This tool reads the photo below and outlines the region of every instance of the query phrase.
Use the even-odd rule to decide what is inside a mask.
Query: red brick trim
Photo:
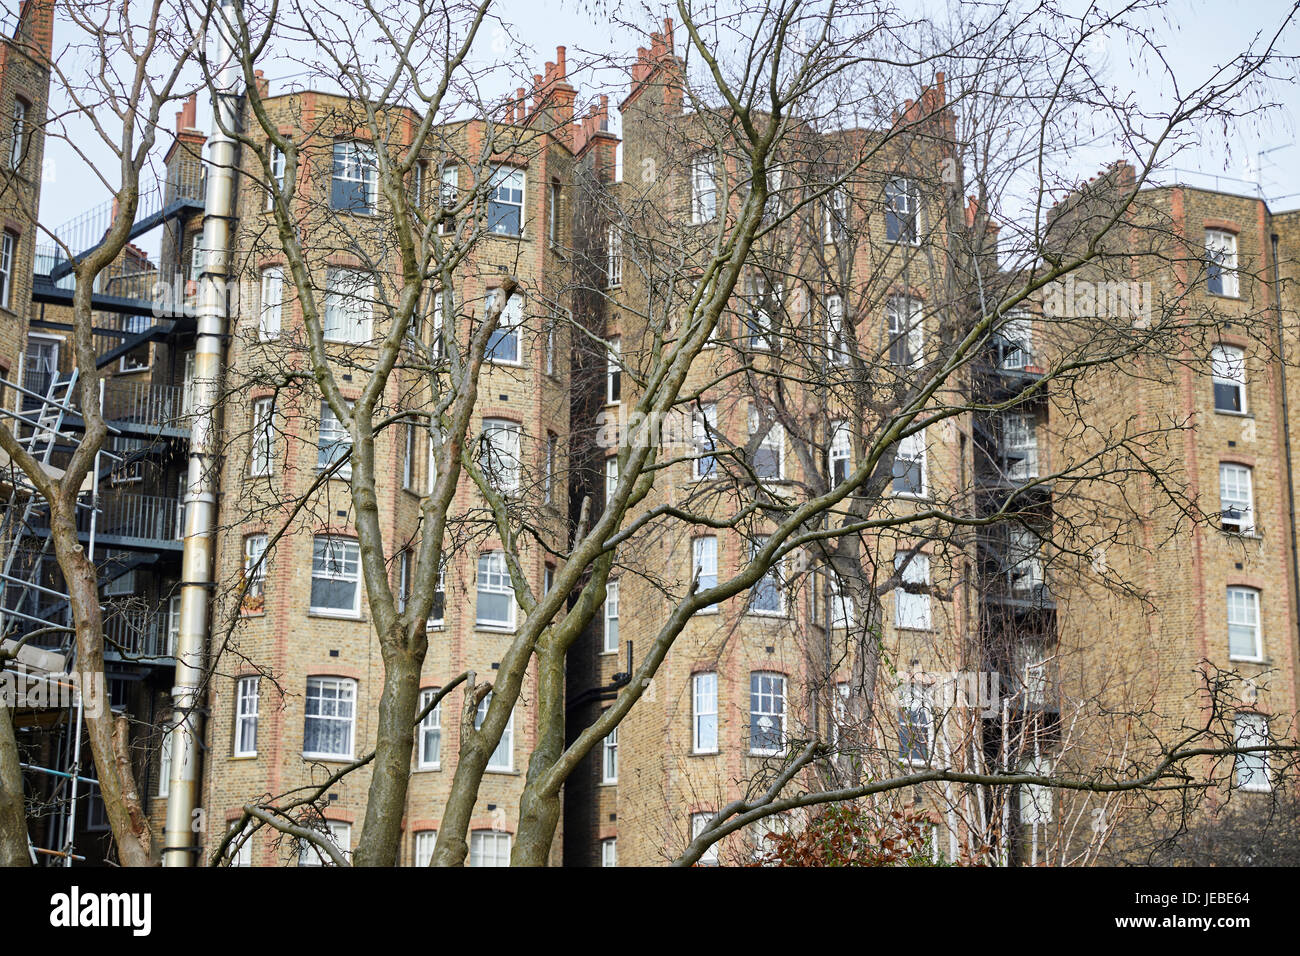
[[[361,681],[359,669],[354,667],[341,667],[334,665],[328,665],[323,669],[308,669],[304,675],[304,688],[306,680],[318,678],[340,678],[356,680],[359,686]]]
[[[1242,226],[1236,222],[1231,220],[1212,218],[1206,218],[1203,222],[1203,229],[1212,229],[1226,231],[1238,235],[1243,231]]]
[[[1244,466],[1254,469],[1256,466],[1256,458],[1252,455],[1248,455],[1236,454],[1236,449],[1232,449],[1220,456],[1219,464],[1235,464]]]

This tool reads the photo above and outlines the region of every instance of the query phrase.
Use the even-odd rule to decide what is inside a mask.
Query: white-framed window
[[[617,867],[617,843],[616,838],[607,838],[600,841],[601,861],[601,867]]]
[[[426,623],[428,629],[444,627],[445,619],[446,594],[445,574],[445,566],[439,570],[434,598],[429,619]]]
[[[1230,658],[1236,660],[1258,661],[1263,659],[1260,613],[1260,591],[1245,587],[1228,587],[1227,593],[1228,642]]]
[[[924,765],[929,762],[934,736],[933,715],[927,688],[918,682],[906,681],[899,688],[898,726],[900,763],[914,765]]]
[[[332,209],[372,215],[376,211],[378,193],[376,152],[371,144],[354,141],[336,141],[333,147],[333,160],[331,205]]]
[[[354,539],[328,535],[318,535],[313,538],[313,556],[310,607],[311,613],[341,617],[359,617],[361,600],[359,546]]]
[[[415,422],[407,422],[402,425],[403,433],[402,466],[402,487],[409,490],[416,488],[416,456],[417,438],[420,428]]]
[[[922,364],[924,353],[923,311],[921,301],[911,296],[895,295],[887,299],[887,328],[890,362],[900,368],[917,368]]]
[[[11,307],[13,280],[13,268],[16,237],[12,231],[4,230],[0,235],[0,306],[7,309]]]
[[[786,727],[786,679],[784,675],[770,672],[758,671],[751,673],[750,695],[749,752],[755,755],[779,755],[785,751]]]
[[[894,495],[920,497],[927,494],[926,442],[924,429],[900,439],[897,445],[892,474],[892,487]]]
[[[696,591],[704,591],[716,587],[718,583],[718,539],[714,534],[692,538],[693,575],[696,579]],[[701,609],[700,613],[709,613],[717,610],[717,605],[713,604]]]
[[[397,613],[404,613],[412,591],[413,555],[410,549],[403,549],[396,555],[397,573],[395,601]]]
[[[425,163],[418,160],[411,168],[411,180],[410,197],[413,208],[419,210],[423,203],[423,197],[425,173]]]
[[[693,479],[712,479],[717,473],[717,458],[711,453],[716,449],[717,411],[717,403],[703,403],[692,411],[692,425],[694,448],[694,457],[692,463]]]
[[[284,189],[284,180],[286,160],[283,151],[273,144],[268,143],[269,161],[272,179],[282,193]],[[266,198],[265,207],[266,211],[271,211],[274,207],[275,192],[269,187],[266,191]]]
[[[488,186],[489,190],[488,217],[487,227],[489,232],[502,235],[518,236],[522,234],[525,181],[525,170],[517,167],[495,166],[492,171]]]
[[[228,866],[243,868],[252,867],[252,856],[253,844],[256,837],[251,831],[252,827],[251,823],[245,826],[244,830],[240,834],[233,838],[229,846],[234,848],[232,853],[227,851]],[[234,829],[235,823],[231,822],[229,829]]]
[[[514,711],[512,710],[497,746],[489,758],[486,770],[491,771],[509,772],[513,770],[513,733]],[[490,691],[477,706],[474,725],[476,730],[480,729],[487,715],[493,695]]]
[[[246,608],[264,598],[265,582],[267,567],[266,555],[268,544],[268,536],[262,533],[245,536],[244,542],[244,578],[247,586],[244,596],[244,601]]]
[[[1008,583],[1013,594],[1022,596],[1027,595],[1032,598],[1044,583],[1044,575],[1042,554],[1043,544],[1042,539],[1031,528],[1018,526],[1009,528],[1006,553],[1008,572]]]
[[[748,610],[753,614],[780,616],[785,614],[785,592],[782,571],[783,561],[777,560],[766,572],[752,588]],[[764,537],[752,542],[750,546],[751,561],[767,543],[768,539]]]
[[[167,656],[174,657],[179,640],[180,628],[180,614],[181,598],[180,594],[174,594],[168,599],[166,617],[167,639]]]
[[[28,335],[24,364],[23,386],[28,390],[42,396],[46,395],[59,370],[59,358],[63,342],[61,338],[33,332]],[[4,266],[6,271],[0,274],[0,280],[7,284],[9,279],[8,264],[12,262],[11,249],[0,262],[0,266]]]
[[[485,476],[496,491],[507,495],[516,493],[520,486],[521,444],[521,427],[519,423],[503,419],[484,419],[480,453],[480,464]]]
[[[830,430],[831,436],[828,446],[828,472],[831,485],[835,486],[847,480],[852,470],[852,436],[848,423],[844,421],[833,421]]]
[[[771,351],[776,347],[775,332],[784,303],[784,290],[781,282],[771,283],[762,274],[751,274],[747,282],[747,337],[748,347],[755,350]]]
[[[477,577],[476,623],[478,627],[502,630],[513,630],[515,626],[515,598],[504,554],[498,550],[482,553],[478,558]]]
[[[693,224],[700,224],[712,221],[717,216],[717,189],[713,156],[707,152],[697,154],[692,160],[690,166],[691,198],[691,214]]]
[[[162,734],[159,750],[159,769],[157,787],[157,797],[169,797],[170,781],[174,751],[174,731],[169,726]]]
[[[351,459],[352,445],[352,436],[327,402],[322,401],[320,408],[320,426],[318,448],[317,471],[323,471],[339,463],[332,476],[342,480],[350,480],[352,471]]]
[[[842,186],[836,186],[829,191],[824,202],[824,213],[823,220],[824,226],[823,241],[827,244],[842,242],[847,233],[848,213],[848,199],[846,189]]]
[[[608,580],[606,586],[606,598],[604,604],[604,630],[602,650],[605,653],[617,653],[619,649],[619,580]]]
[[[828,356],[830,364],[842,366],[849,364],[852,353],[851,345],[845,328],[843,302],[842,296],[836,294],[824,296],[823,305],[826,315]]]
[[[1023,825],[1050,824],[1054,817],[1054,802],[1052,789],[1046,786],[1037,784],[1024,784],[1019,787],[1020,820]],[[1021,767],[1022,772],[1038,776],[1051,776],[1054,764],[1049,758],[1037,757],[1025,760]]]
[[[431,322],[431,335],[429,346],[435,359],[441,361],[446,355],[446,349],[443,332],[445,325],[445,314],[453,297],[448,289],[431,292],[430,314]],[[419,336],[422,332],[422,326],[417,326],[413,320],[411,330],[412,337],[418,342]],[[455,325],[454,314],[451,325],[454,333]]]
[[[1247,409],[1245,355],[1243,349],[1234,346],[1218,345],[1211,350],[1211,364],[1215,409],[1219,411],[1244,413]]]
[[[255,399],[252,405],[252,427],[249,474],[254,477],[269,476],[273,470],[274,430],[274,399],[270,397]]]
[[[308,677],[304,707],[304,724],[303,757],[311,759],[349,759],[353,757],[357,684],[354,679],[331,677]]]
[[[326,293],[322,330],[323,338],[328,342],[364,343],[372,340],[372,325],[374,305],[376,298],[373,274],[363,270],[330,266],[326,273]]]
[[[553,179],[549,185],[548,204],[548,239],[551,244],[558,244],[560,237],[561,205],[562,187],[558,180]]]
[[[429,867],[431,862],[436,844],[437,830],[423,830],[415,832],[414,836],[413,859],[415,867]]]
[[[618,459],[615,455],[605,459],[605,502],[607,506],[613,499],[614,494],[616,490],[619,478],[619,468]]]
[[[257,755],[257,737],[259,706],[259,692],[260,680],[258,676],[252,675],[237,679],[235,691],[235,719],[232,757],[252,757]]]
[[[471,831],[470,840],[469,867],[509,867],[511,847],[511,835],[505,832],[486,830]]]
[[[1223,530],[1248,535],[1254,531],[1254,518],[1252,469],[1247,466],[1233,463],[1223,462],[1219,466],[1220,488],[1220,520]]]
[[[623,267],[622,234],[617,225],[610,225],[607,229],[607,287],[615,288],[621,285]]]
[[[1239,282],[1237,254],[1237,235],[1225,230],[1207,229],[1205,239],[1206,244],[1207,290],[1210,294],[1234,298],[1239,296]]]
[[[751,464],[755,474],[760,480],[771,481],[783,480],[785,476],[784,467],[785,446],[783,425],[773,419],[767,426],[754,451]],[[758,408],[751,404],[748,414],[749,433],[751,442],[764,426]]]
[[[1000,336],[1004,343],[1004,348],[1000,364],[1002,368],[1012,370],[1024,368],[1033,363],[1032,319],[1023,312],[1017,311],[1010,314],[999,329]]]
[[[26,146],[26,132],[28,105],[15,97],[12,114],[11,139],[9,158],[9,167],[14,170],[20,170]]]
[[[773,164],[767,171],[765,178],[768,193],[763,212],[763,220],[767,223],[776,222],[785,211],[785,197],[782,191],[784,185],[788,185],[784,172],[784,167],[779,164]]]
[[[830,626],[834,628],[847,628],[853,619],[855,611],[852,596],[844,593],[843,584],[834,569],[830,569],[827,575],[828,605],[828,614]]]
[[[270,266],[263,270],[261,276],[261,294],[259,318],[258,335],[260,341],[269,341],[280,337],[282,320],[283,277],[283,268],[279,266]]]
[[[931,602],[928,590],[920,593],[909,588],[928,587],[930,583],[930,561],[927,555],[917,552],[900,552],[895,555],[894,564],[896,571],[901,572],[901,584],[894,590],[895,627],[925,630],[931,629]]]
[[[522,295],[516,293],[511,295],[499,317],[497,325],[491,334],[484,354],[485,360],[499,364],[518,365],[522,363],[521,336],[523,317],[524,300]],[[485,317],[495,305],[498,296],[504,294],[498,289],[492,289],[487,292],[485,299]]]
[[[621,401],[621,338],[614,337],[609,340],[607,347],[606,390],[606,404],[615,404]]]
[[[915,244],[919,242],[918,216],[919,208],[919,190],[915,181],[901,177],[890,178],[886,186],[885,194],[886,216],[886,241],[908,244]]]
[[[1250,791],[1268,791],[1272,789],[1268,752],[1238,753],[1235,758],[1235,768],[1236,784],[1239,789]],[[1264,714],[1240,713],[1234,718],[1234,745],[1239,748],[1261,747],[1269,745],[1268,719]]]
[[[351,824],[343,822],[329,820],[322,823],[318,822],[313,828],[322,831],[336,848],[341,851],[344,858],[350,860],[351,856]],[[310,841],[300,840],[298,865],[304,867],[331,866],[335,865],[327,854]]]
[[[544,504],[551,504],[555,502],[556,473],[558,458],[558,435],[548,431],[545,449],[544,474]]]
[[[718,685],[716,672],[700,672],[692,675],[693,715],[693,729],[692,752],[702,754],[718,753]]]
[[[441,741],[441,705],[440,703],[421,719],[419,730],[418,768],[422,770],[440,769]],[[420,691],[419,708],[422,712],[438,693],[439,688],[427,688]]]
[[[618,728],[616,725],[602,741],[601,778],[601,784],[615,784],[618,780]]]
[[[699,812],[690,814],[690,828],[692,841],[703,833],[713,815],[711,812]],[[718,844],[715,842],[706,849],[697,861],[699,866],[719,866]]]
[[[544,331],[544,364],[545,374],[551,377],[556,377],[556,360],[558,344],[557,339],[560,320],[556,315],[552,314],[547,320]]]
[[[440,180],[440,202],[444,210],[450,211],[455,208],[459,201],[458,166],[449,163],[442,166],[439,176]],[[454,217],[449,216],[439,228],[440,234],[449,231],[454,225]]]
[[[835,684],[831,697],[831,712],[829,718],[828,735],[830,747],[838,747],[843,739],[845,730],[849,727],[850,717],[849,707],[850,685],[848,681],[842,681]]]
[[[1038,445],[1036,416],[1031,411],[1011,410],[1001,415],[1002,437],[1001,452],[1005,462],[1006,477],[1014,482],[1038,477]]]

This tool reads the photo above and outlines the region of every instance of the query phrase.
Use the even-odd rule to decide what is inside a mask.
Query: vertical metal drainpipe
[[[1282,291],[1279,260],[1279,235],[1272,231],[1270,238],[1272,284],[1272,305],[1275,312],[1282,419],[1282,431],[1284,446],[1289,525],[1289,542],[1292,577],[1293,605],[1300,601],[1300,557],[1298,553],[1297,516],[1293,463],[1293,453],[1289,421],[1289,400],[1286,370],[1287,365],[1284,314],[1280,299]],[[1297,615],[1296,627],[1300,630],[1300,615]]]
[[[217,464],[219,459],[217,402],[226,329],[228,251],[233,213],[235,141],[222,131],[235,129],[238,67],[233,58],[226,14],[217,18],[217,46],[218,82],[213,97],[214,116],[210,134],[203,235],[203,267],[199,279],[191,427],[182,564],[180,621],[173,692],[172,759],[162,860],[164,867],[195,866],[202,851],[202,821],[198,809],[200,718],[199,691],[208,632],[217,514]]]

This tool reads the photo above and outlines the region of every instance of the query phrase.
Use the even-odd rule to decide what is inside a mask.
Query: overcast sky
[[[1274,210],[1300,207],[1300,150],[1295,144],[1300,105],[1300,86],[1293,72],[1289,82],[1274,84],[1270,97],[1282,105],[1265,120],[1242,124],[1227,135],[1206,136],[1199,149],[1182,154],[1170,176],[1197,185],[1266,197]],[[1257,39],[1261,32],[1273,33],[1292,5],[1288,0],[1252,0],[1228,4],[1218,0],[1175,0],[1152,25],[1150,34],[1164,46],[1164,54],[1182,85],[1196,82]],[[617,0],[501,0],[496,9],[527,47],[511,44],[508,51],[531,71],[541,72],[543,62],[554,57],[556,44],[567,44],[571,61],[581,60],[583,51],[627,56],[648,40],[626,34],[609,15]],[[103,199],[105,194],[78,169],[80,163],[68,143],[52,140],[47,146],[50,174],[42,193],[42,222],[56,226]],[[1103,44],[1107,80],[1120,91],[1159,104],[1168,90],[1154,87],[1145,72],[1130,65],[1127,48]],[[1094,154],[1083,150],[1071,160],[1078,168],[1067,171],[1085,179],[1114,156],[1101,147]],[[649,26],[654,7],[624,3],[625,18],[643,20]],[[625,89],[592,90],[591,76],[581,81],[580,101],[600,92],[611,92],[611,101],[617,103]],[[1283,53],[1300,54],[1300,29],[1292,28],[1282,46]],[[206,104],[200,103],[199,126],[208,128]],[[925,11],[919,0],[903,0],[902,6]],[[607,74],[601,81],[613,87],[618,78]],[[273,67],[267,71],[275,85],[281,78]],[[1,0],[7,9],[18,0]]]

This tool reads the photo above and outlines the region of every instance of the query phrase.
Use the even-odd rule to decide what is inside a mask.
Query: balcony
[[[106,610],[104,621],[105,651],[109,659],[170,663],[175,653],[176,616],[168,612],[131,607],[119,607]]]
[[[994,334],[985,355],[976,364],[977,395],[988,400],[1002,400],[1018,394],[1031,386],[1043,377],[1045,370],[1038,362],[1028,338],[1012,339]]]
[[[88,540],[93,528],[96,547],[154,552],[180,553],[183,547],[183,510],[177,498],[114,490],[102,490],[98,496],[98,507],[93,513],[90,507],[79,507],[77,513],[77,528],[80,539]],[[49,514],[43,511],[33,516],[31,523],[33,534],[49,534]]]
[[[123,380],[109,379],[104,381],[101,401],[103,415],[108,423],[123,433],[143,433],[153,437],[163,435],[188,438],[190,426],[190,413],[188,389],[178,385],[164,385]]]
[[[102,491],[100,495],[95,531],[97,542],[114,547],[180,550],[183,527],[180,503],[176,498],[117,491]],[[79,525],[84,521],[89,532],[90,514],[86,511],[79,520]]]
[[[1041,560],[1035,557],[1022,560],[1014,565],[994,575],[986,575],[982,580],[982,589],[985,599],[1001,605],[1023,610],[1052,610],[1057,606],[1049,585],[1044,579]]]

